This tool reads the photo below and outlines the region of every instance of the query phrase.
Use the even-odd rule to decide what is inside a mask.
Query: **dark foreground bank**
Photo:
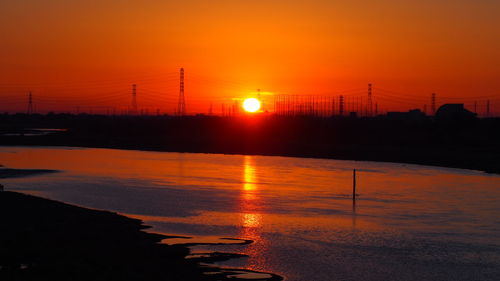
[[[128,218],[114,213],[83,208],[19,193],[5,191],[0,193],[0,280],[110,280],[173,280],[177,281],[188,280],[227,280],[231,275],[231,271],[200,266],[195,259],[191,260],[185,258],[189,251],[185,246],[158,244],[165,236],[144,232],[145,227],[140,220]],[[271,280],[282,280],[277,276],[273,276]]]

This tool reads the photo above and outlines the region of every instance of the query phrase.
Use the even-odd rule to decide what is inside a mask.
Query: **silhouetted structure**
[[[431,114],[434,115],[436,114],[436,94],[434,93],[432,93],[431,100]]]
[[[464,104],[443,104],[437,111],[435,115],[436,120],[443,121],[464,121],[474,119],[476,118],[476,114],[466,109],[465,110]]]
[[[177,111],[177,115],[180,116],[184,116],[186,113],[186,109],[184,91],[184,68],[181,68],[180,71],[180,88],[178,104]]]
[[[339,98],[339,115],[342,116],[344,115],[344,98],[342,94]]]
[[[136,84],[133,84],[132,87],[132,103],[131,114],[133,115],[137,114],[138,110],[137,101],[137,88]]]
[[[387,112],[387,116],[389,119],[398,120],[412,120],[414,121],[421,120],[425,119],[426,116],[424,112],[423,112],[419,109],[413,109],[406,112]]]
[[[29,92],[28,103],[27,114],[33,114],[34,112],[33,105],[32,94],[33,93]]]
[[[367,116],[371,117],[372,116],[373,116],[372,96],[372,84],[368,84],[368,95]]]

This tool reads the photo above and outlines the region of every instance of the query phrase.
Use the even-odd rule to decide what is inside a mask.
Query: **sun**
[[[244,110],[251,113],[257,112],[261,107],[261,103],[258,99],[254,98],[249,98],[244,100],[243,105]]]

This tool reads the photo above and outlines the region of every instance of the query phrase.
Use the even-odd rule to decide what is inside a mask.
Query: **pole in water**
[[[356,169],[353,169],[353,201],[357,200],[356,199]]]

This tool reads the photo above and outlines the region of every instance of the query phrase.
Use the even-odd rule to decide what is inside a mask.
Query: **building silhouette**
[[[441,121],[466,121],[475,119],[477,114],[465,109],[464,104],[444,104],[437,110],[435,116],[436,120]]]

